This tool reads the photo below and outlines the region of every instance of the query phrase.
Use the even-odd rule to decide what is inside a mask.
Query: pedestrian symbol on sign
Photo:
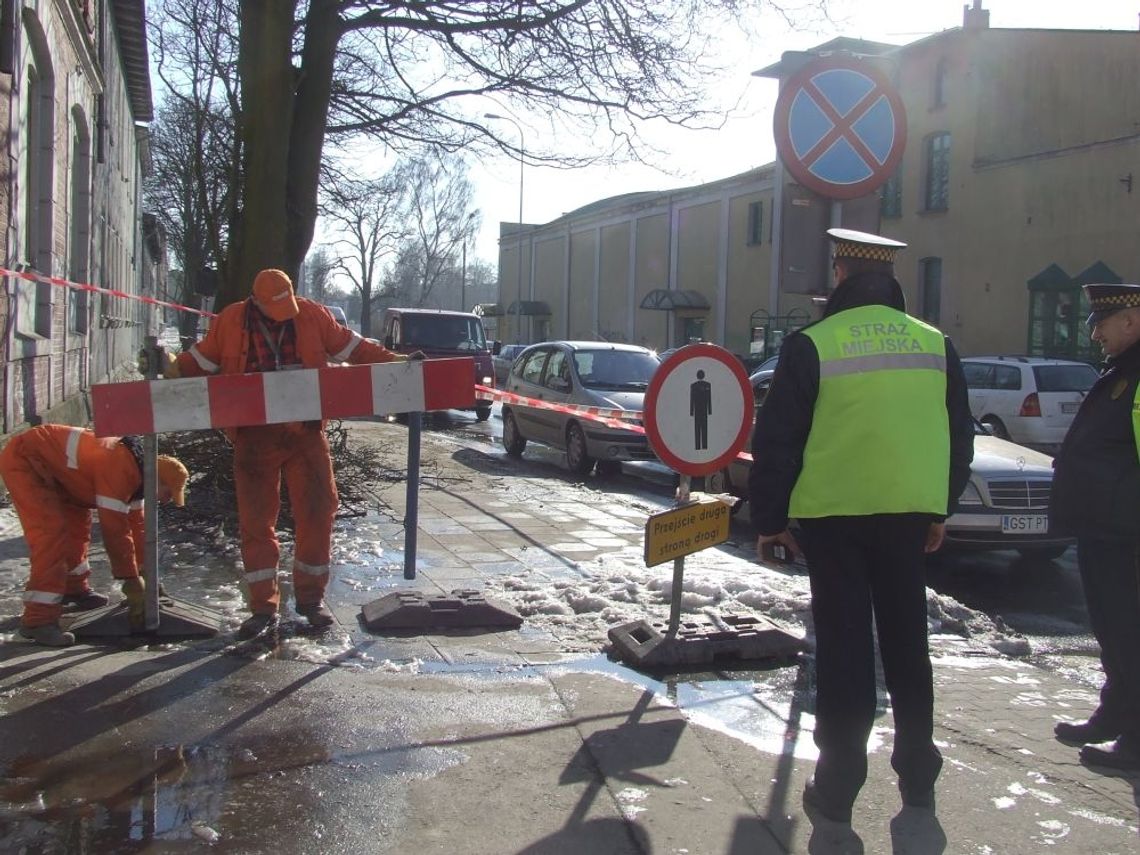
[[[704,370],[698,370],[696,374],[697,380],[690,385],[690,414],[694,420],[694,450],[704,450],[708,448],[708,418],[712,412],[712,403],[711,384],[705,380],[705,374]]]

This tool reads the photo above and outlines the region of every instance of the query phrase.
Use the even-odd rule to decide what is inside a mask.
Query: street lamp
[[[519,208],[517,236],[518,269],[517,274],[518,296],[516,302],[516,343],[521,343],[522,289],[522,246],[524,170],[525,160],[525,140],[522,128],[516,120],[507,116],[493,113],[485,113],[483,118],[506,121],[514,125],[520,137],[519,156],[520,169],[519,188]]]
[[[466,311],[465,301],[466,283],[466,255],[469,232],[471,225],[478,212],[472,211],[467,216],[463,223],[463,234],[461,272],[461,303],[460,312]]]

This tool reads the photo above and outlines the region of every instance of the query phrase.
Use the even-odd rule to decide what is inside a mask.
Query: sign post
[[[645,534],[645,559],[647,567],[673,560],[674,569],[669,621],[665,631],[643,620],[612,628],[608,634],[617,656],[647,667],[705,664],[724,657],[743,659],[770,658],[799,652],[802,642],[753,616],[726,616],[705,627],[689,621],[682,629],[680,618],[685,556],[728,540],[731,508],[714,497],[689,498],[689,478],[710,474],[728,466],[748,441],[753,415],[752,389],[740,361],[725,349],[708,343],[681,347],[660,365],[649,384],[643,409],[647,439],[658,457],[681,475],[676,507],[648,518]]]

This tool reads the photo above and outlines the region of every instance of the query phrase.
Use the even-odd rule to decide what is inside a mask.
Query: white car
[[[1017,356],[963,357],[962,364],[968,388],[970,410],[973,416],[984,424],[994,436],[1022,444],[1053,450],[1059,447],[1084,397],[1098,377],[1098,371],[1088,363],[1048,358]]]

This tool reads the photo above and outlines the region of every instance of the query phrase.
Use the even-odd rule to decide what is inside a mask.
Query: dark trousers
[[[1135,739],[1140,740],[1140,566],[1140,544],[1130,541],[1110,541],[1080,538],[1078,542],[1078,562],[1092,630],[1100,646],[1105,679],[1100,696],[1100,705],[1094,716]]]
[[[876,627],[886,685],[892,704],[896,732],[891,764],[899,776],[899,788],[921,794],[933,787],[943,761],[933,742],[933,687],[928,645],[924,544],[931,519],[920,515],[902,514],[800,520],[801,542],[809,567],[816,646],[817,691],[815,741],[820,753],[815,773],[816,787],[823,797],[834,804],[851,805],[867,777],[866,747],[876,710],[876,671],[872,621]]]

